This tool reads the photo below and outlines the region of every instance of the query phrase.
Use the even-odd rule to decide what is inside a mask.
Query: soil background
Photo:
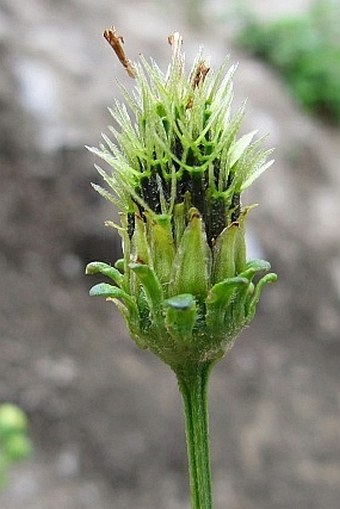
[[[16,402],[28,413],[34,447],[33,458],[11,469],[6,487],[0,494],[0,509],[133,509],[189,509],[183,423],[180,400],[173,374],[149,353],[137,351],[113,306],[88,297],[87,290],[96,281],[83,276],[84,265],[91,260],[115,261],[120,251],[117,235],[104,227],[104,220],[116,218],[116,211],[90,188],[90,181],[100,182],[93,167],[94,159],[83,147],[96,144],[110,120],[107,108],[118,95],[116,78],[131,86],[101,33],[113,23],[124,36],[129,57],[152,56],[165,68],[170,51],[165,39],[175,28],[183,34],[189,63],[201,43],[216,66],[230,53],[232,62],[241,61],[235,84],[235,107],[248,97],[244,130],[260,129],[260,134],[268,133],[267,146],[275,146],[276,165],[260,178],[243,203],[259,203],[250,220],[249,253],[270,260],[280,282],[266,289],[253,325],[242,334],[231,352],[215,370],[210,389],[212,453],[215,509],[338,509],[340,496],[340,234],[340,131],[306,115],[293,100],[281,79],[269,68],[233,47],[232,36],[237,26],[237,2],[208,1],[66,0],[0,0],[0,357],[0,401]],[[281,5],[266,0],[242,3],[265,18],[305,10],[310,2],[292,0]]]

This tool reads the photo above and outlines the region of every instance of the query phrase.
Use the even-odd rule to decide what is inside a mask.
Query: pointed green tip
[[[265,276],[267,284],[268,283],[272,283],[277,281],[278,279],[278,275],[275,273],[270,273]]]
[[[87,275],[94,275],[100,273],[114,281],[114,282],[118,287],[122,287],[123,278],[122,274],[115,268],[108,264],[103,262],[91,262],[86,266],[85,273]]]
[[[118,289],[115,287],[106,283],[101,283],[94,285],[89,291],[89,295],[92,297],[116,297],[116,294]]]
[[[85,275],[92,275],[97,273],[98,272],[96,262],[92,262],[88,264],[87,264],[85,268]]]
[[[261,272],[259,271],[267,272],[271,269],[271,265],[268,261],[260,259],[255,259],[250,261],[249,261],[246,266],[246,270],[251,269],[255,272]]]

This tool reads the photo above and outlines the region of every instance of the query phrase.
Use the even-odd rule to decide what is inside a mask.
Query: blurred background
[[[240,62],[235,82],[235,108],[248,98],[243,129],[269,133],[266,143],[275,147],[276,165],[259,179],[242,202],[261,204],[250,216],[249,254],[270,260],[280,282],[266,289],[255,322],[241,336],[229,356],[215,368],[210,389],[210,408],[215,509],[338,509],[340,496],[340,171],[340,84],[339,2],[247,0],[95,0],[0,0],[0,322],[0,401],[17,404],[28,414],[33,451],[29,460],[11,467],[5,487],[0,492],[0,509],[110,509],[189,509],[182,411],[174,375],[149,353],[137,351],[113,306],[88,297],[87,290],[96,281],[83,275],[85,263],[93,260],[114,261],[119,255],[119,242],[115,232],[104,227],[104,220],[114,218],[117,212],[91,189],[89,181],[100,181],[93,167],[94,159],[83,147],[97,144],[110,119],[107,108],[119,94],[115,82],[117,78],[132,87],[101,33],[113,24],[124,37],[128,57],[153,56],[165,70],[170,53],[166,40],[168,33],[178,29],[184,37],[188,65],[201,43],[215,67],[230,53],[231,62]]]

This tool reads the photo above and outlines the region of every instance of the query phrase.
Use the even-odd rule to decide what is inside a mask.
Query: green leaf
[[[28,428],[28,420],[26,414],[17,406],[13,404],[9,403],[4,403],[0,405],[0,441],[4,439],[4,437],[9,435],[13,433],[25,433]]]
[[[4,455],[6,460],[10,462],[14,462],[22,460],[30,456],[32,449],[32,445],[29,437],[22,433],[16,433],[11,435],[4,440],[2,447],[3,450],[1,451]]]
[[[157,326],[163,328],[161,309],[163,301],[163,293],[161,285],[155,273],[149,266],[141,264],[135,263],[131,263],[129,266],[132,271],[136,274],[145,292],[146,298],[150,308],[150,311],[154,319]]]
[[[246,290],[249,282],[246,278],[240,277],[235,277],[233,278],[229,278],[214,285],[211,289],[206,300],[206,306],[207,310],[206,317],[206,322],[209,329],[213,331],[214,329],[219,330],[225,327],[225,317],[228,306],[233,302],[234,298],[237,299],[237,295],[241,289]],[[239,305],[236,301],[234,305]]]
[[[264,260],[258,259],[254,259],[256,260],[249,261],[246,266],[246,270],[239,274],[240,278],[241,277],[247,278],[251,282],[254,276],[254,275],[260,272],[267,272],[270,270],[271,266],[269,262]]]
[[[263,289],[266,284],[276,282],[277,280],[277,275],[274,273],[269,273],[260,279],[256,286],[252,298],[247,306],[246,313],[247,323],[249,324],[251,320],[252,320],[254,316],[256,311],[256,307],[258,303]]]
[[[132,297],[122,290],[114,286],[110,285],[106,283],[100,283],[93,286],[89,291],[89,295],[92,297],[104,297],[111,300],[119,299],[123,301],[133,320],[135,320],[138,315],[138,310],[136,305]]]

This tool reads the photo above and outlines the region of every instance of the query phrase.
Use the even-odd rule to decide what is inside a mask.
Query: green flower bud
[[[137,80],[132,94],[123,89],[127,105],[115,101],[115,107],[110,111],[118,128],[109,127],[116,141],[103,135],[105,144],[89,149],[111,166],[111,173],[97,168],[112,193],[94,184],[97,191],[118,206],[122,217],[119,232],[123,241],[124,258],[116,263],[116,268],[100,262],[89,263],[86,273],[91,274],[99,272],[111,279],[113,284],[102,283],[91,288],[90,295],[103,296],[117,304],[125,319],[132,336],[140,347],[150,349],[177,372],[190,362],[216,361],[229,349],[238,333],[252,320],[264,285],[277,279],[275,274],[260,275],[270,269],[268,262],[257,260],[247,262],[245,238],[246,218],[251,207],[241,208],[241,193],[274,161],[266,161],[271,150],[263,150],[260,140],[253,141],[256,132],[237,138],[243,114],[243,107],[232,117],[230,109],[232,100],[232,80],[235,69],[224,64],[214,73],[199,53],[190,73],[186,75],[180,35],[174,34],[168,39],[173,47],[172,60],[167,73],[163,73],[154,61],[147,62],[142,56],[139,63],[132,63],[120,52],[119,59]]]

